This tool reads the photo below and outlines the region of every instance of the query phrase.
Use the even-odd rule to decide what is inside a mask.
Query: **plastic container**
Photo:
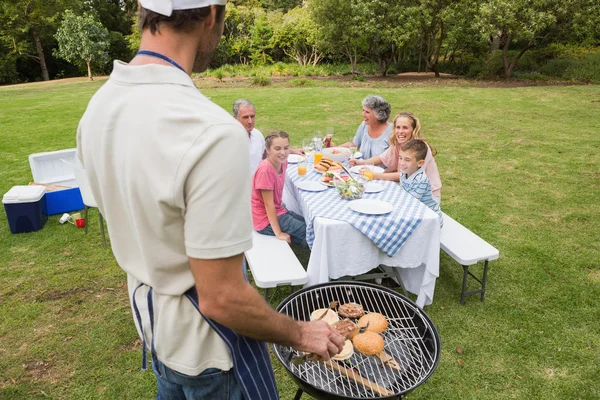
[[[52,184],[64,186],[68,186],[71,188],[48,192],[46,194],[46,215],[53,215],[66,213],[84,208],[83,200],[72,169],[65,161],[76,166],[81,166],[76,154],[76,148],[50,152],[38,153],[29,155],[29,161],[34,182],[45,184]]]
[[[44,211],[46,207],[45,187],[41,186],[13,186],[3,197],[3,202],[9,224],[10,229],[13,234],[37,231],[41,229],[47,220],[47,215]]]

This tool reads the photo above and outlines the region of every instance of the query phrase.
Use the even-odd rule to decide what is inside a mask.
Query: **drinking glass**
[[[364,166],[364,170],[363,174],[366,179],[371,180],[373,179],[374,175],[374,164],[372,163],[365,163]]]
[[[334,134],[334,128],[332,127],[327,127],[326,130],[326,136],[324,140],[326,147],[331,147],[331,144],[332,138]]]
[[[313,139],[313,143],[314,149],[315,151],[319,151],[322,150],[323,143],[322,132],[318,130],[314,132]]]
[[[304,160],[298,163],[298,175],[302,175],[300,176],[306,175],[307,171],[307,159],[305,158]]]
[[[350,158],[353,159],[357,149],[357,146],[355,146],[351,145],[350,147],[349,145],[350,154]]]
[[[307,158],[310,158],[312,155],[314,148],[312,139],[303,139],[302,146],[302,148]]]

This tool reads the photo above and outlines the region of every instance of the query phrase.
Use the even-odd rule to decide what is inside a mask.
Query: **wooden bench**
[[[461,304],[464,304],[466,296],[480,294],[480,301],[484,302],[488,268],[488,262],[499,258],[499,251],[484,240],[456,221],[443,212],[443,225],[440,236],[441,249],[463,266],[463,276],[461,300]],[[484,261],[484,267],[482,279],[478,278],[469,271],[469,266],[476,264],[481,261]],[[472,291],[467,291],[467,278],[469,275],[481,284],[480,288]]]
[[[263,235],[253,231],[253,247],[244,253],[256,285],[261,288],[265,289],[265,298],[268,302],[268,292],[269,288],[274,288],[278,286],[291,285],[304,285],[308,279],[306,271],[299,261],[287,242],[280,240],[273,236]]]

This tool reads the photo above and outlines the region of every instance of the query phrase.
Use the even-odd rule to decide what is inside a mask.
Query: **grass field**
[[[276,128],[288,131],[295,146],[316,130],[334,126],[336,143],[350,139],[360,121],[361,100],[369,93],[380,94],[392,104],[393,113],[409,110],[421,117],[426,138],[438,152],[436,157],[443,183],[442,209],[499,249],[501,258],[491,264],[485,304],[472,296],[464,306],[458,303],[463,269],[442,253],[434,303],[425,309],[439,330],[442,342],[441,362],[431,378],[406,398],[415,399],[600,399],[600,86],[565,86],[498,88],[479,88],[469,85],[420,85],[401,88],[369,87],[352,88],[337,86],[202,89],[212,100],[229,110],[235,98],[244,97],[256,103],[258,114],[257,127],[264,133]],[[108,250],[102,249],[96,211],[92,211],[89,234],[58,222],[58,216],[51,216],[41,232],[11,235],[4,212],[0,213],[0,399],[153,399],[155,386],[153,373],[140,371],[141,346],[134,328],[127,297],[125,276]],[[62,83],[0,88],[0,195],[13,186],[31,181],[28,154],[74,147],[76,126],[91,96],[104,82]],[[279,364],[274,363],[282,399],[292,399],[296,387]],[[274,306],[288,293],[284,289],[271,300]]]

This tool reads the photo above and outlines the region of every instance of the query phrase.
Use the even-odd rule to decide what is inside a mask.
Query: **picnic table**
[[[296,186],[300,182],[309,180],[320,181],[321,174],[310,170],[305,176],[298,175],[297,165],[289,164],[287,171],[283,197],[283,201],[287,209],[304,216],[307,224],[307,241],[311,250],[307,271],[308,279],[306,287],[346,276],[357,276],[368,272],[380,265],[392,267],[400,275],[406,289],[417,296],[417,305],[421,308],[432,303],[436,280],[439,275],[440,227],[437,214],[407,193],[394,181],[375,181],[384,186],[384,191],[377,193],[365,193],[362,199],[379,199],[393,204],[393,210],[389,214],[372,216],[358,213],[349,208],[349,201],[341,198],[333,187],[321,192],[303,191]]]

